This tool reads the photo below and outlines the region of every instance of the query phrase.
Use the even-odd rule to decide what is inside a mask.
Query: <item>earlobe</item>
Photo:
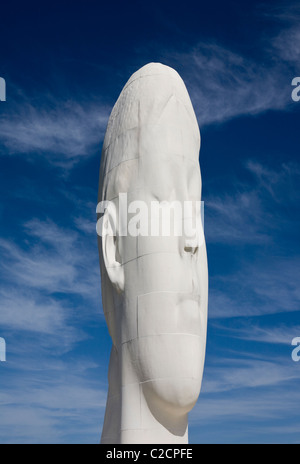
[[[102,235],[102,249],[103,257],[106,269],[110,280],[113,285],[118,292],[118,293],[122,293],[124,290],[125,282],[124,273],[124,269],[119,257],[118,246],[118,238],[116,232],[116,213],[114,208],[108,207],[105,212],[103,217],[102,228],[103,226]]]

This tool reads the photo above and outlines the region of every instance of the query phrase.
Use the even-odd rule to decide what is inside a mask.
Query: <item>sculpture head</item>
[[[199,214],[197,210],[201,197],[201,177],[199,163],[200,133],[191,102],[184,84],[177,72],[166,66],[152,63],[144,67],[132,76],[124,88],[110,116],[102,153],[100,176],[99,202],[106,202],[98,227],[103,306],[108,326],[113,342],[113,351],[109,379],[112,390],[126,396],[126,391],[133,388],[142,396],[150,415],[160,424],[174,434],[183,436],[186,432],[179,419],[186,416],[197,400],[200,390],[205,356],[207,316],[207,268],[206,251],[202,233],[193,235],[187,233],[186,221],[194,217],[199,227]],[[134,427],[139,430],[147,428],[147,417],[139,424]],[[107,233],[107,224],[111,224],[113,233]]]

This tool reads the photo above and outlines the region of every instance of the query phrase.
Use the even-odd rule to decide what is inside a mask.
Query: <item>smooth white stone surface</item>
[[[187,414],[194,406],[200,393],[204,364],[206,341],[208,286],[208,275],[205,242],[193,254],[185,251],[187,241],[185,237],[122,237],[117,233],[116,238],[105,236],[99,238],[99,248],[101,271],[103,307],[113,345],[109,369],[109,390],[101,443],[165,443],[176,444],[188,442],[188,425]],[[198,125],[186,87],[176,71],[159,63],[150,63],[134,73],[125,86],[111,113],[104,141],[100,173],[99,201],[113,200],[117,208],[119,193],[128,193],[128,201],[141,200],[148,204],[152,201],[201,200],[201,178],[199,162],[200,136]],[[103,216],[109,218],[109,209]]]

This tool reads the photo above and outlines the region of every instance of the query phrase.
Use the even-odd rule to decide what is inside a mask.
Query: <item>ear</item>
[[[102,249],[103,257],[106,269],[110,280],[113,285],[118,293],[123,293],[125,284],[124,272],[124,268],[121,261],[118,249],[117,222],[117,217],[116,210],[113,203],[110,202],[104,213],[102,220]]]

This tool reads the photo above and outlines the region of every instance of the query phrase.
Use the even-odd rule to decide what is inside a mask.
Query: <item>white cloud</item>
[[[278,50],[279,55],[284,61],[288,62],[293,65],[299,63],[300,53],[299,47],[300,35],[300,27],[298,26],[294,26],[278,35],[273,43],[274,47]]]
[[[288,204],[291,209],[297,206],[299,195],[297,186],[300,169],[298,164],[283,164],[277,171],[256,161],[249,160],[244,168],[254,176],[248,183],[235,180],[232,190],[221,195],[208,195],[205,199],[205,216],[206,238],[209,243],[225,243],[229,245],[246,244],[270,244],[275,238],[275,232],[280,230],[284,222],[285,230],[295,228],[295,218],[289,219],[285,217],[279,207]]]
[[[213,123],[221,123],[238,116],[258,114],[273,109],[284,110],[290,98],[290,91],[285,92],[282,71],[273,67],[265,68],[261,63],[257,63],[221,46],[214,44],[201,44],[183,58],[191,72],[191,77],[186,80],[198,116],[200,127]]]
[[[95,231],[95,240],[92,248],[90,240],[80,237],[76,232],[60,228],[51,221],[43,222],[36,220],[32,220],[25,225],[25,231],[29,238],[39,238],[38,242],[32,240],[26,250],[8,240],[0,239],[0,247],[6,257],[1,263],[1,267],[10,281],[31,289],[39,289],[44,291],[48,294],[60,292],[67,294],[77,294],[93,300],[97,297],[97,287],[100,287],[100,281]],[[82,254],[82,240],[84,240],[85,252]]]
[[[165,52],[165,57],[181,70],[191,96],[201,127],[216,123],[222,123],[238,116],[255,115],[271,110],[286,110],[291,102],[291,77],[291,66],[297,66],[299,61],[299,40],[300,29],[296,20],[300,12],[290,7],[277,12],[273,11],[269,16],[278,19],[279,33],[273,37],[263,38],[256,45],[260,50],[260,57],[258,61],[232,49],[226,48],[213,41],[199,43],[185,52],[173,52],[169,50]],[[111,107],[101,103],[104,96],[92,96],[83,103],[77,95],[70,95],[68,100],[56,100],[48,95],[43,96],[43,105],[33,103],[41,100],[37,94],[32,100],[25,98],[19,104],[14,104],[12,112],[6,114],[1,117],[0,140],[5,148],[5,153],[14,154],[26,154],[27,158],[40,155],[55,165],[65,168],[70,168],[81,159],[88,156],[101,146]]]
[[[198,432],[198,442],[204,442],[213,438],[215,442],[220,443],[227,442],[232,443],[258,441],[270,440],[277,442],[284,440],[291,442],[299,438],[299,428],[290,426],[298,423],[297,417],[298,409],[294,407],[300,400],[298,385],[300,377],[300,372],[290,358],[280,358],[276,355],[267,360],[263,359],[264,353],[262,352],[252,359],[246,359],[252,354],[239,352],[232,358],[221,357],[207,360],[204,375],[202,392],[196,406],[189,415],[190,429],[195,437]],[[209,430],[206,437],[206,430],[212,427],[214,431],[213,436]]]
[[[92,235],[93,234],[94,236],[96,228],[95,221],[90,220],[83,217],[79,217],[75,219],[75,223],[77,228],[86,234]]]
[[[263,36],[257,39],[254,45],[257,49],[259,58],[256,59],[249,55],[223,46],[214,41],[197,43],[193,48],[184,52],[177,52],[171,53],[171,57],[181,70],[189,91],[201,127],[212,124],[225,122],[239,116],[256,115],[272,110],[287,110],[291,103],[291,81],[294,76],[293,69],[298,67],[300,53],[298,45],[300,36],[299,19],[299,7],[291,6],[285,6],[277,10],[268,5],[268,13],[263,14],[276,24],[277,34],[267,37]]]
[[[275,5],[270,8],[269,4],[266,12],[265,13],[265,17],[274,21],[282,27],[279,33],[277,33],[271,41],[271,47],[270,52],[273,52],[275,58],[280,58],[290,65],[298,67],[300,54],[299,46],[300,32],[299,22],[300,18],[300,9],[298,4],[295,3],[287,4],[281,5]]]
[[[230,335],[236,338],[239,338],[245,340],[277,345],[279,344],[287,346],[291,345],[291,341],[300,334],[300,325],[296,325],[290,326],[282,324],[276,327],[270,327],[272,326],[265,327],[261,327],[257,325],[251,324],[251,326],[243,327],[239,327],[239,329],[230,329]]]
[[[83,253],[81,240],[85,240],[78,233],[58,226],[51,221],[43,222],[35,219],[25,223],[23,240],[17,244],[1,239],[2,258],[0,266],[2,280],[0,288],[0,308],[1,334],[5,336],[7,344],[7,361],[1,373],[0,401],[1,405],[0,434],[2,443],[99,443],[106,399],[106,384],[100,378],[104,369],[94,359],[91,353],[84,354],[86,340],[93,337],[88,332],[88,321],[93,321],[93,328],[101,322],[101,300],[97,248],[90,245],[90,238],[86,241]]]
[[[245,359],[241,360],[235,359],[227,359],[223,356],[221,365],[219,362],[213,363],[206,369],[205,376],[205,380],[203,386],[203,394],[231,391],[248,388],[253,389],[265,387],[275,387],[286,382],[290,382],[294,380],[299,380],[300,374],[289,358],[284,362],[279,362],[277,358],[274,362],[256,359],[249,360]]]
[[[275,259],[271,256],[264,255],[264,259],[258,263],[252,264],[245,259],[241,258],[239,264],[239,269],[232,273],[225,274],[211,277],[211,285],[209,303],[209,314],[210,318],[223,318],[263,316],[273,314],[281,314],[299,311],[300,295],[298,280],[299,258],[284,259],[280,258]]]
[[[291,102],[291,77],[291,66],[297,66],[299,61],[299,46],[300,29],[296,19],[299,15],[299,10],[291,7],[278,11],[272,10],[269,16],[277,19],[279,32],[274,36],[257,42],[255,47],[260,47],[260,57],[258,61],[235,50],[227,48],[213,41],[199,43],[185,52],[173,52],[169,50],[165,52],[165,57],[181,70],[191,96],[201,127],[216,123],[222,123],[239,116],[260,114],[270,110],[286,110]],[[51,163],[64,168],[70,168],[81,159],[100,149],[111,107],[102,103],[104,96],[92,96],[83,101],[76,95],[69,95],[67,100],[60,99],[56,100],[48,95],[43,95],[42,106],[40,97],[36,95],[33,99],[26,98],[13,105],[13,110],[1,117],[0,140],[5,148],[4,153],[15,154],[24,154],[28,158],[41,155]]]
[[[9,340],[9,352],[23,357],[34,352],[36,346],[50,357],[54,354],[58,355],[68,352],[76,347],[78,343],[87,338],[87,334],[82,329],[85,322],[92,320],[96,323],[101,323],[101,302],[100,277],[96,239],[92,246],[90,239],[81,238],[78,233],[59,227],[51,221],[44,222],[37,220],[31,220],[24,225],[24,238],[21,242],[23,246],[15,244],[7,240],[0,239],[0,247],[2,254],[0,269],[2,281],[0,287],[0,314],[1,326]],[[24,346],[15,335],[21,333]],[[82,252],[82,239],[84,242],[84,252]]]
[[[7,328],[17,330],[35,332],[41,335],[46,334],[57,334],[66,329],[66,308],[51,298],[38,300],[37,296],[29,293],[24,293],[20,292],[16,293],[11,289],[0,289],[0,317],[2,329]]]
[[[253,175],[248,183],[235,183],[231,193],[217,196],[211,195],[205,199],[205,233],[208,244],[222,244],[230,263],[232,257],[235,264],[234,271],[229,270],[219,275],[212,275],[210,279],[210,317],[215,318],[244,317],[281,313],[299,310],[300,296],[298,281],[299,256],[295,246],[293,256],[286,257],[281,250],[286,246],[291,247],[290,236],[294,236],[299,225],[297,218],[297,212],[299,197],[298,186],[299,166],[295,164],[285,164],[275,170],[254,161],[247,161],[246,170]]]
[[[2,380],[0,395],[1,409],[0,427],[1,443],[28,443],[32,444],[39,443],[99,443],[106,399],[106,391],[98,380],[92,380],[89,373],[90,365],[88,364],[84,370],[78,368],[78,363],[69,363],[64,363],[59,369],[53,369],[53,363],[43,369],[24,372],[18,370],[18,380],[16,384],[14,371],[6,371],[5,376]],[[93,366],[94,370],[99,366]]]
[[[264,229],[264,219],[263,212],[258,193],[254,190],[245,191],[247,190],[229,195],[209,197],[205,200],[206,234],[208,242],[218,243],[237,244],[246,243],[251,244],[259,244],[268,242],[270,238],[267,230]]]
[[[213,424],[225,424],[228,429],[228,437],[232,443],[236,443],[242,430],[235,432],[231,422],[232,420],[242,422],[244,428],[251,427],[251,420],[254,420],[256,431],[253,439],[257,442],[259,433],[268,435],[271,418],[274,429],[279,436],[287,433],[291,435],[289,426],[286,433],[286,426],[283,422],[283,418],[287,421],[296,420],[298,409],[294,406],[300,403],[300,395],[294,383],[292,390],[281,388],[276,391],[269,389],[258,392],[256,388],[246,394],[243,392],[228,396],[209,397],[204,394],[200,396],[200,399],[190,415],[191,427],[197,424],[204,427]],[[224,438],[224,433],[217,434],[221,439]],[[249,443],[249,435],[243,438]]]
[[[74,100],[63,102],[55,102],[45,99],[41,108],[26,100],[13,106],[13,111],[1,116],[0,139],[5,149],[10,155],[23,154],[28,158],[41,155],[51,163],[66,168],[71,167],[83,157],[87,157],[94,153],[98,146],[99,151],[106,126],[109,112],[104,105],[93,103],[79,103]]]

